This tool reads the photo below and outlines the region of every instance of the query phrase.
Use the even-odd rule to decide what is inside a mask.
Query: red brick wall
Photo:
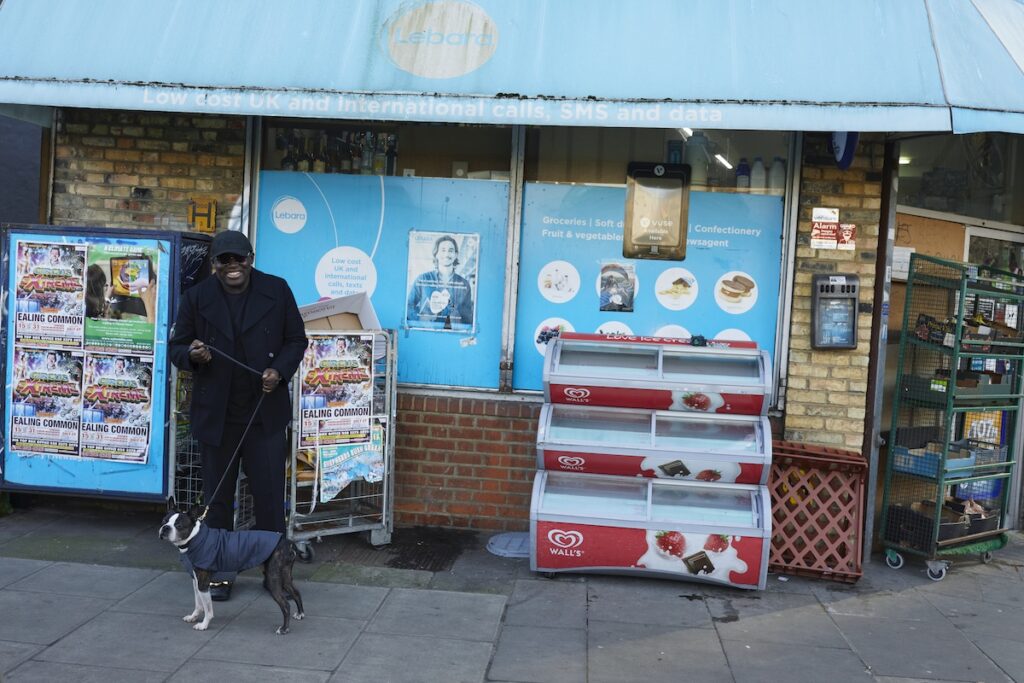
[[[396,431],[395,493],[395,522],[397,526],[427,525],[501,531],[519,531],[528,529],[532,484],[536,470],[536,439],[540,402],[412,395],[399,391]]]

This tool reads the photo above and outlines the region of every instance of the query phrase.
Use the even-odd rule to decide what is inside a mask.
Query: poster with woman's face
[[[406,324],[407,328],[439,331],[472,332],[475,328],[475,312],[479,257],[479,235],[475,233],[432,232],[411,230],[409,244]]]
[[[159,250],[135,245],[109,244],[91,244],[88,251],[85,298],[85,346],[87,350],[106,352],[130,351],[149,354],[153,352],[158,288],[159,284],[157,276],[160,255]]]

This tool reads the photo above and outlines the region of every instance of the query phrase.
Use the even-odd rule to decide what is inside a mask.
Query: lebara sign
[[[482,67],[493,55],[498,43],[498,31],[492,19],[483,9],[471,3],[460,0],[436,0],[400,10],[386,22],[381,38],[388,55],[397,67],[419,77],[435,79],[444,79],[462,76]]]
[[[291,234],[298,232],[305,226],[307,218],[307,210],[301,201],[294,197],[284,196],[277,200],[274,204],[271,211],[272,219],[275,226],[284,233]]]

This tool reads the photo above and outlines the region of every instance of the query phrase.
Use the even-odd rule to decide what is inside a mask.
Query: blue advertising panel
[[[635,260],[621,257],[626,188],[616,187],[539,183],[527,183],[524,189],[519,290],[518,295],[513,382],[516,389],[541,389],[544,342],[555,331],[597,332],[673,337],[702,335],[709,339],[752,340],[770,353],[774,353],[780,284],[783,196],[691,192],[686,257],[683,261]]]
[[[171,241],[160,239],[140,239],[109,235],[19,231],[8,234],[7,248],[9,309],[6,321],[5,382],[4,483],[14,488],[61,489],[93,494],[157,497],[164,493],[167,474],[164,421],[167,409],[167,335],[171,287]]]
[[[298,173],[266,171],[261,173],[255,245],[257,268],[287,279],[300,306],[366,290],[383,327],[401,330],[397,378],[402,382],[486,388],[498,388],[504,289],[508,183],[503,181]]]

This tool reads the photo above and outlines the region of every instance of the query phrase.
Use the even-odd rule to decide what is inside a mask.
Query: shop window
[[[367,291],[381,325],[399,332],[398,382],[489,389],[498,389],[502,347],[511,147],[511,128],[449,125],[348,122],[269,121],[265,122],[255,216],[256,266],[286,278],[301,305]]]
[[[1021,136],[999,133],[976,133],[978,134],[929,136],[902,141],[900,145],[899,188],[899,204],[982,219],[1024,225],[1024,194],[1015,189],[1013,181],[1024,173],[1024,159],[1019,153]]]
[[[583,128],[532,128],[527,131],[513,381],[514,389],[539,390],[546,342],[559,331],[669,337],[702,337],[753,341],[773,355],[778,327],[784,207],[791,134],[770,132]],[[687,247],[684,261],[623,259],[622,237],[626,195],[625,180],[629,161],[690,163],[693,175],[688,216]]]

